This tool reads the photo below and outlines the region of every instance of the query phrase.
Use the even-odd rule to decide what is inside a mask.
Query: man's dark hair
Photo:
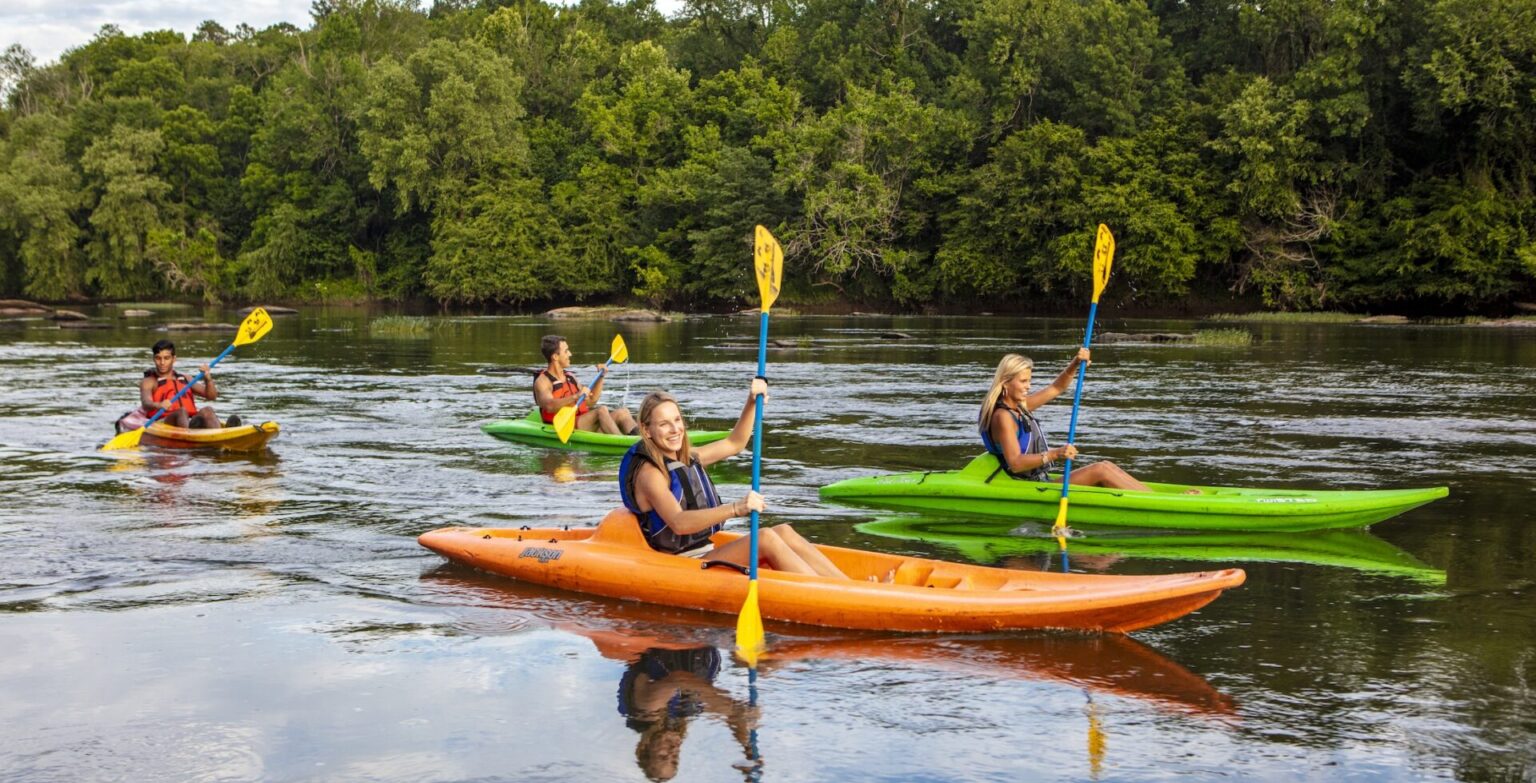
[[[170,350],[174,356],[176,352],[174,343],[168,339],[161,339],[152,345],[152,355],[156,355],[164,350]]]
[[[546,361],[551,359],[559,350],[560,344],[568,341],[563,336],[551,334],[544,336],[541,340],[540,349]]]

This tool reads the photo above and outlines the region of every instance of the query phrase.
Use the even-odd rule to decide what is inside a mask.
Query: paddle
[[[1082,348],[1090,347],[1099,299],[1109,277],[1115,248],[1114,236],[1102,222],[1098,227],[1093,259],[1093,291],[1089,316]],[[1072,460],[1069,456],[1064,465],[1059,510],[1052,531],[1057,538],[1061,551],[1066,552],[1066,525]],[[1079,367],[1067,443],[1073,446],[1084,379],[1087,364],[1082,362]]]
[[[561,408],[554,417],[553,424],[557,435],[562,443],[568,442],[574,430],[577,411],[588,395],[583,392],[572,405]],[[628,356],[627,348],[621,335],[616,334],[611,345],[611,355],[592,384],[594,386],[602,380],[608,368],[615,362],[622,363],[627,362]]]
[[[754,269],[761,300],[757,377],[766,378],[766,355],[769,312],[779,293],[782,275],[783,255],[781,246],[765,227],[758,225],[755,232],[754,255]],[[750,517],[749,586],[746,598],[738,618],[736,634],[737,653],[753,668],[764,647],[764,631],[758,602],[759,512],[753,509]],[[763,396],[759,395],[754,406],[752,491],[760,491],[761,479]]]
[[[239,326],[235,341],[208,364],[210,370],[233,351],[236,347],[256,342],[264,336],[272,327],[272,320],[263,308],[258,307],[253,310]],[[136,448],[140,443],[144,430],[162,417],[170,408],[169,406],[158,411],[140,428],[120,433],[100,448],[104,451]],[[198,374],[185,386],[180,389],[169,401],[172,405],[201,381],[205,373],[200,369]]]

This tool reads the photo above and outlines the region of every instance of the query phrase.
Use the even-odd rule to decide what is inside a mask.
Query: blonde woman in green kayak
[[[1030,358],[1011,353],[1004,356],[996,368],[994,379],[982,405],[978,422],[978,431],[988,452],[996,455],[1007,474],[1016,479],[1036,481],[1051,481],[1050,470],[1058,461],[1077,458],[1078,452],[1073,444],[1051,448],[1032,412],[1067,391],[1079,364],[1090,361],[1090,349],[1080,348],[1071,363],[1048,385],[1034,392],[1029,391],[1034,364]],[[1102,461],[1086,466],[1073,466],[1070,484],[1147,491],[1151,489],[1112,462]]]

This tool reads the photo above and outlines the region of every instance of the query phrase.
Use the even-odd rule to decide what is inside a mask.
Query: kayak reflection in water
[[[711,551],[710,536],[722,529],[727,520],[764,509],[763,497],[753,490],[735,503],[722,503],[704,467],[740,453],[749,443],[753,429],[756,397],[767,392],[766,382],[761,377],[753,380],[749,397],[736,425],[725,439],[692,448],[676,398],[659,390],[648,394],[640,406],[640,440],[624,455],[619,472],[620,491],[626,508],[637,515],[648,544],[657,551],[723,561],[746,567],[750,556],[750,538],[745,536]],[[785,523],[759,532],[759,560],[775,570],[847,578],[822,552]]]
[[[723,717],[749,760],[756,758],[750,734],[758,719],[758,709],[753,705],[736,699],[713,682],[721,667],[721,654],[713,646],[683,649],[649,648],[630,664],[619,681],[618,710],[626,719],[626,725],[640,733],[636,748],[636,758],[644,774],[651,780],[669,780],[676,775],[689,718],[708,712]]]
[[[1051,481],[1050,470],[1056,462],[1077,457],[1079,452],[1073,444],[1051,448],[1041,427],[1031,412],[1059,396],[1067,390],[1079,365],[1090,360],[1090,350],[1081,347],[1072,361],[1050,384],[1035,392],[1029,392],[1034,362],[1028,358],[1012,353],[1005,355],[997,366],[992,384],[983,402],[978,419],[978,431],[988,452],[997,456],[1004,470],[1013,478],[1035,481]],[[1072,467],[1070,484],[1142,491],[1150,491],[1149,487],[1112,462],[1102,461],[1089,465]]]

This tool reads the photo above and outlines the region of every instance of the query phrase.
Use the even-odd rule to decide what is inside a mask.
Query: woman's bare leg
[[[830,577],[845,578],[848,577],[817,548],[786,523],[762,532],[772,532],[804,562],[812,568],[817,574]]]
[[[1094,486],[1141,491],[1151,491],[1149,487],[1136,479],[1112,462],[1102,461],[1080,468],[1074,468],[1069,482],[1075,485]]]

